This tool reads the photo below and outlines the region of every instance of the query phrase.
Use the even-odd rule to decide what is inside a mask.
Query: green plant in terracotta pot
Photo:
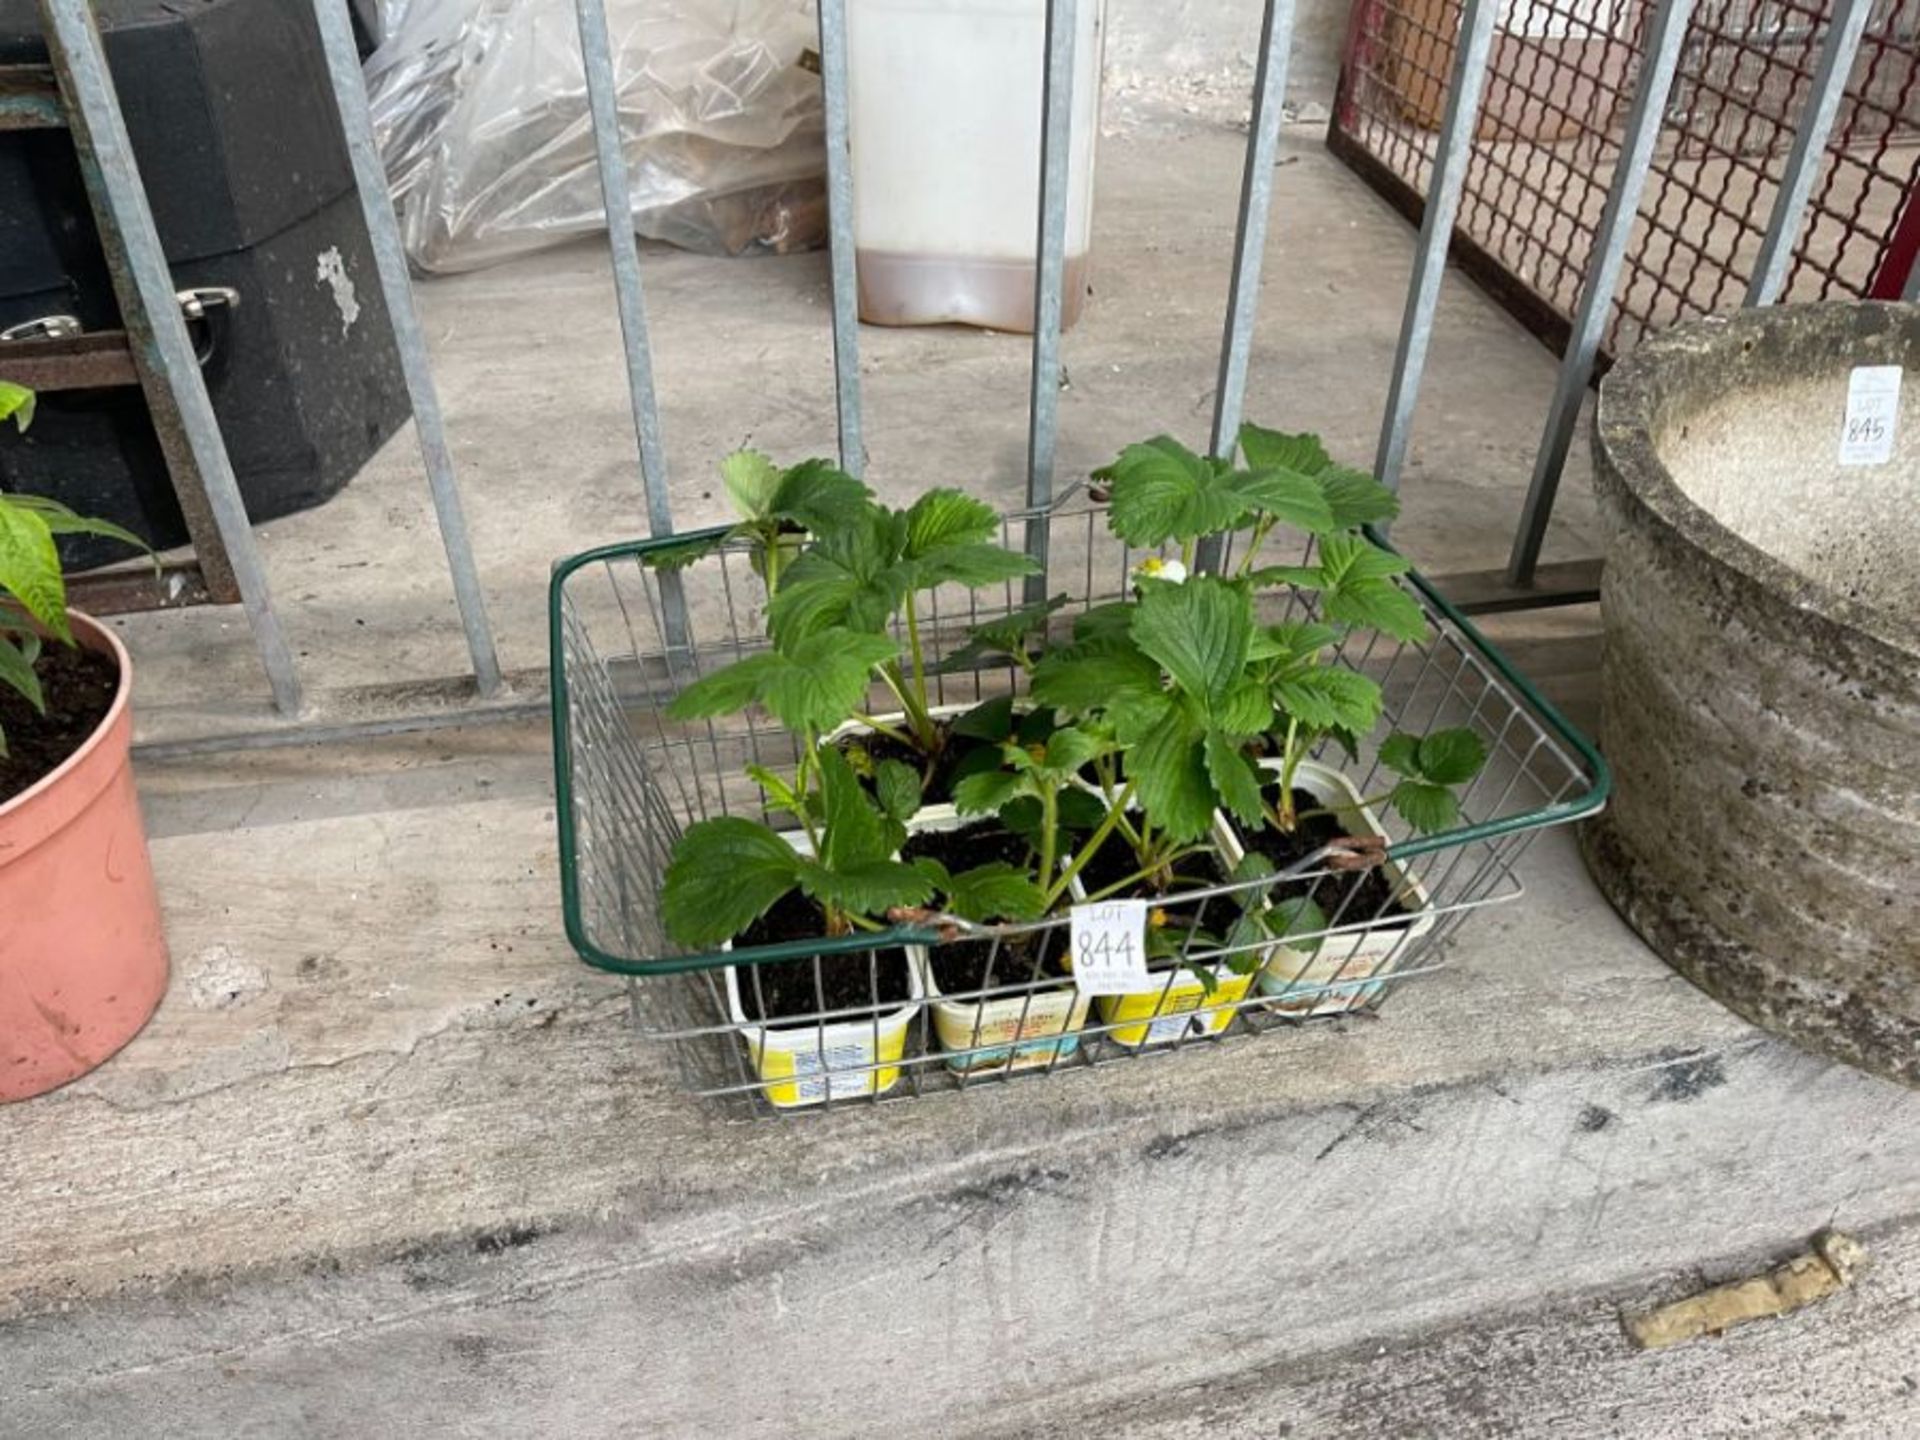
[[[116,525],[82,516],[45,497],[0,493],[0,914],[4,914],[5,942],[0,948],[0,1100],[26,1099],[78,1077],[114,1053],[144,1025],[165,989],[167,965],[160,913],[131,771],[130,660],[113,632],[69,608],[56,539],[69,533],[107,536],[144,550],[144,542]],[[20,444],[33,415],[34,395],[27,388],[0,379],[0,421],[12,420]]]

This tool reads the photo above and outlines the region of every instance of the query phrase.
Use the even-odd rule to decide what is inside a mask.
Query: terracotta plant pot
[[[23,1099],[49,1091],[94,1069],[131,1040],[155,1010],[167,985],[168,965],[160,910],[131,768],[131,661],[116,636],[96,622],[74,613],[71,624],[78,643],[115,658],[121,679],[110,709],[97,730],[61,766],[0,807],[0,1102]]]

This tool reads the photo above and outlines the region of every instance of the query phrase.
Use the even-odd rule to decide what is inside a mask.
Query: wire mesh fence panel
[[[1509,0],[1503,8],[1455,231],[1455,254],[1475,278],[1556,348],[1563,344],[1620,149],[1620,130],[1641,61],[1650,0]],[[1652,329],[1741,304],[1835,10],[1819,0],[1697,0],[1606,336],[1603,362]],[[1899,237],[1903,213],[1920,210],[1920,0],[1875,0],[1813,190],[1782,300],[1896,297],[1913,257]],[[1460,13],[1456,0],[1360,0],[1353,13],[1329,142],[1338,155],[1408,212],[1417,216],[1429,181]]]
[[[1417,833],[1378,798],[1392,780],[1377,735],[1349,754],[1324,745],[1291,778],[1299,813],[1334,817],[1326,844],[1216,819],[1208,843],[1186,850],[1151,903],[1149,980],[1131,994],[1090,996],[1075,985],[1068,914],[1022,923],[973,923],[917,911],[878,933],[777,932],[774,914],[706,953],[675,945],[660,921],[663,879],[678,839],[695,820],[740,814],[786,830],[798,854],[810,845],[749,771],[792,772],[802,744],[755,707],[716,720],[675,721],[666,707],[692,681],[762,649],[764,593],[748,552],[729,545],[674,571],[687,607],[684,633],[664,624],[657,553],[677,540],[611,546],[561,563],[551,587],[555,753],[565,915],[570,938],[587,963],[629,976],[639,1033],[674,1050],[686,1088],[743,1117],[812,1112],[1134,1061],[1377,1008],[1399,984],[1439,967],[1451,936],[1472,911],[1522,894],[1513,866],[1538,830],[1592,813],[1604,802],[1604,768],[1589,746],[1414,574],[1400,577],[1427,620],[1426,638],[1408,644],[1349,630],[1334,659],[1379,683],[1388,728],[1419,736],[1461,727],[1477,735],[1488,759],[1458,790],[1458,818],[1440,833]],[[911,637],[925,651],[935,715],[950,726],[999,704],[1015,718],[1026,713],[1027,664],[966,646],[974,628],[1022,609],[1019,581],[979,590],[943,586],[930,594]],[[1145,556],[1108,536],[1102,510],[1010,519],[1003,538],[1017,545],[1029,524],[1046,525],[1056,608],[1030,635],[1034,652],[1067,636],[1079,616],[1130,593]],[[949,804],[926,805],[912,817],[901,857],[1000,840]],[[1118,853],[1094,844],[1069,880],[1075,898],[1113,893],[1128,868],[1122,814],[1109,825]],[[1311,594],[1282,588],[1263,601],[1263,621],[1315,618]],[[832,742],[851,754],[881,732],[858,726]],[[888,690],[875,684],[867,713],[884,725]],[[1312,556],[1298,551],[1258,555],[1258,563],[1300,564]],[[1259,762],[1269,790],[1279,790],[1278,759]]]

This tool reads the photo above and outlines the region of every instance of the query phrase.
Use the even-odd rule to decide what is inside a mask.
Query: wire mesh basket
[[[724,547],[677,571],[648,565],[651,551],[698,536],[606,546],[558,563],[550,587],[552,694],[563,904],[568,937],[588,965],[630,977],[633,1016],[643,1038],[671,1047],[686,1088],[742,1117],[823,1111],[1163,1055],[1378,1008],[1403,983],[1435,968],[1469,912],[1522,895],[1514,864],[1537,832],[1599,811],[1609,782],[1600,756],[1417,572],[1399,578],[1428,618],[1429,636],[1418,644],[1353,633],[1336,659],[1381,684],[1387,721],[1356,755],[1316,754],[1296,783],[1363,820],[1352,828],[1385,840],[1384,862],[1349,871],[1347,854],[1316,852],[1274,878],[1199,884],[1154,902],[1179,916],[1179,954],[1140,994],[1081,996],[1066,969],[1067,917],[1000,926],[903,925],[875,934],[691,954],[672,943],[659,921],[662,878],[683,827],[713,815],[738,814],[780,825],[746,766],[792,767],[797,740],[757,711],[688,724],[669,719],[666,706],[692,680],[763,648],[765,594],[743,548]],[[1392,729],[1416,734],[1467,726],[1483,738],[1490,759],[1461,792],[1458,824],[1424,836],[1364,803],[1382,779],[1378,740]],[[1005,519],[1005,540],[1046,549],[1049,589],[1068,598],[1051,623],[1063,633],[1077,613],[1127,594],[1144,554],[1108,536],[1098,507]],[[920,641],[935,658],[953,657],[972,627],[1012,613],[1035,597],[1012,583],[989,590],[936,589],[922,611]],[[1007,660],[932,671],[932,701],[952,712],[1023,691],[1024,671]],[[1316,928],[1250,937],[1231,922],[1284,894],[1312,897]],[[1263,599],[1263,619],[1312,618],[1313,597],[1293,591]],[[916,816],[908,839],[965,823],[946,806]],[[1221,816],[1216,849],[1230,860],[1245,841]]]

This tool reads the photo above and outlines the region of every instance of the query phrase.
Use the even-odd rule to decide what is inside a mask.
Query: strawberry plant
[[[732,543],[746,544],[751,564],[771,595],[778,590],[785,565],[800,553],[810,534],[828,532],[855,519],[871,503],[870,489],[826,460],[808,459],[784,470],[763,453],[744,448],[727,456],[719,465],[724,489],[739,519],[721,532],[649,551],[645,563],[662,570],[679,570]]]

